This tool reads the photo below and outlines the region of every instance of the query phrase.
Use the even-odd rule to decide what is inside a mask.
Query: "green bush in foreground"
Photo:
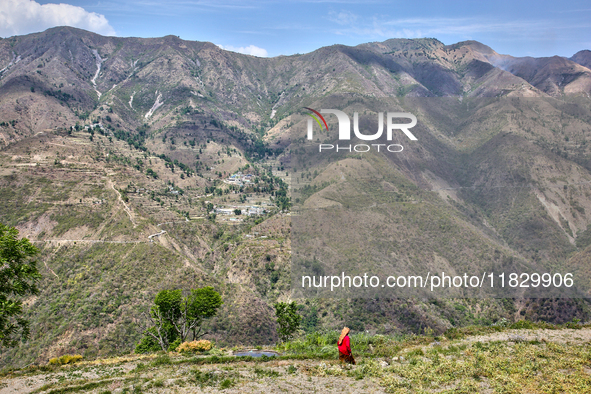
[[[278,328],[278,334],[281,341],[284,342],[292,338],[299,328],[302,318],[303,317],[297,313],[297,305],[294,300],[290,303],[280,302],[274,304],[275,314],[277,318]]]
[[[39,294],[36,283],[41,278],[35,262],[32,258],[38,253],[38,249],[29,242],[27,238],[18,239],[18,230],[12,227],[8,227],[0,223],[0,346],[10,347],[16,345],[19,339],[24,340],[29,337],[29,323],[21,316],[23,312],[22,303],[22,296]]]

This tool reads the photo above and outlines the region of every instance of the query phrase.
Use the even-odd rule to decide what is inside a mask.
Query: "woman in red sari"
[[[339,338],[337,343],[339,352],[339,360],[343,363],[356,364],[354,357],[352,355],[350,344],[350,339],[348,335],[350,331],[349,327],[344,327]]]

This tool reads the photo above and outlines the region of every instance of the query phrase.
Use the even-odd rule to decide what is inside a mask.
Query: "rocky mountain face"
[[[19,121],[19,125],[2,131],[4,143],[44,130],[74,124],[82,116],[100,116],[102,111],[113,110],[111,118],[125,123],[122,127],[134,128],[146,122],[158,128],[170,125],[174,117],[170,110],[183,106],[199,108],[243,129],[272,125],[274,120],[283,118],[307,102],[329,95],[354,91],[377,97],[401,96],[420,97],[492,97],[498,95],[528,97],[560,97],[564,95],[589,93],[591,79],[588,67],[588,52],[581,51],[570,59],[558,57],[534,59],[499,55],[490,48],[477,42],[465,42],[447,46],[434,39],[393,40],[350,47],[335,45],[306,54],[265,59],[225,51],[210,43],[184,41],[174,36],[150,39],[107,37],[72,28],[56,28],[40,33],[0,40],[1,112],[3,119]]]
[[[574,55],[569,59],[587,68],[591,67],[591,51],[587,50],[581,50]]]
[[[276,342],[272,303],[291,298],[292,218],[284,192],[295,192],[297,209],[316,209],[326,213],[330,231],[351,228],[351,223],[329,221],[329,210],[350,208],[369,189],[380,211],[371,213],[393,240],[403,245],[395,259],[405,265],[421,262],[429,267],[460,270],[518,264],[543,268],[558,266],[585,273],[591,245],[591,153],[587,142],[591,132],[589,51],[582,51],[570,58],[518,58],[499,54],[481,43],[470,41],[447,46],[434,39],[395,39],[351,47],[336,45],[301,55],[260,58],[225,51],[210,43],[185,41],[173,36],[149,39],[105,37],[73,28],[54,28],[41,33],[0,39],[0,222],[16,227],[39,247],[43,277],[40,296],[26,300],[32,331],[31,341],[2,354],[2,363],[25,364],[68,353],[82,353],[89,357],[130,351],[141,336],[141,318],[159,289],[215,286],[225,299],[221,312],[207,325],[212,337],[226,345]],[[347,325],[380,332],[440,330],[455,325],[526,317],[559,322],[589,317],[588,303],[580,299],[464,299],[460,293],[457,298],[423,299],[380,298],[341,300],[314,297],[299,300],[306,331]],[[299,133],[305,130],[302,108],[337,108],[362,114],[361,124],[374,128],[373,111],[363,118],[364,105],[369,102],[417,114],[419,142],[400,155],[368,155],[360,158],[334,157],[328,162],[310,162],[297,168]],[[230,175],[252,175],[252,183],[229,181]],[[244,211],[239,215],[213,212],[215,208]],[[267,211],[266,215],[246,215],[250,209]],[[335,231],[335,240],[347,231]]]

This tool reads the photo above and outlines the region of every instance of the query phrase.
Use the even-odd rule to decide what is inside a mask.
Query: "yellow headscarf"
[[[347,327],[344,327],[339,337],[337,345],[339,346],[341,345],[344,338],[350,331],[351,330]]]

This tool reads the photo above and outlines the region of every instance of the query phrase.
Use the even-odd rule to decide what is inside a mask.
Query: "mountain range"
[[[335,244],[299,243],[307,258],[325,260],[326,269],[334,268],[335,250],[351,235],[353,215],[335,219],[334,213],[358,207],[373,218],[355,242],[374,240],[376,234],[388,234],[388,243],[397,244],[393,264],[459,272],[481,268],[528,266],[543,270],[562,269],[577,273],[580,290],[587,296],[588,264],[591,260],[591,147],[586,143],[591,133],[591,51],[583,50],[571,57],[534,58],[505,56],[474,40],[446,46],[436,39],[394,39],[350,47],[336,44],[307,54],[262,58],[226,51],[211,43],[180,40],[176,35],[159,38],[105,37],[75,28],[61,27],[34,34],[0,39],[0,222],[16,227],[40,248],[41,295],[26,300],[31,340],[1,354],[2,364],[23,365],[71,352],[92,356],[130,352],[141,336],[141,320],[159,289],[215,286],[225,301],[220,313],[207,324],[212,338],[225,345],[273,343],[277,340],[272,304],[292,298],[292,236],[303,228],[312,239],[335,239]],[[385,333],[442,331],[450,326],[493,322],[501,318],[560,322],[590,318],[589,303],[583,298],[544,297],[467,298],[461,293],[445,297],[335,299],[316,296],[298,299],[305,331],[332,329],[348,324],[353,329]],[[327,161],[308,159],[297,142],[305,130],[305,108],[337,108],[361,114],[360,124],[373,129],[376,109],[391,108],[416,114],[419,140],[400,155],[331,156]],[[313,212],[329,225],[320,231],[292,226],[292,213]]]

